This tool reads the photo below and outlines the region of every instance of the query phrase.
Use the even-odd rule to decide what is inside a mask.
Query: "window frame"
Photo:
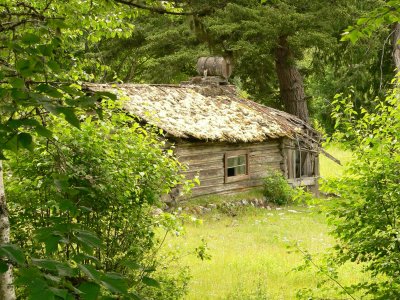
[[[247,179],[250,177],[249,170],[249,151],[247,150],[240,150],[236,151],[230,151],[225,153],[224,156],[224,183],[227,183],[239,181]],[[242,156],[243,155],[244,155],[246,164],[245,165],[246,167],[245,174],[238,175],[234,176],[228,176],[228,160],[229,158]]]

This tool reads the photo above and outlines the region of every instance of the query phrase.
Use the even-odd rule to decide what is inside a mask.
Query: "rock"
[[[157,216],[162,214],[163,212],[163,210],[159,208],[155,208],[152,212],[153,215]]]
[[[211,208],[205,207],[203,207],[202,211],[203,213],[207,213],[211,212]]]
[[[207,207],[211,209],[216,209],[217,207],[217,205],[215,204],[211,204],[213,203],[207,205]]]
[[[200,207],[198,206],[194,206],[192,209],[192,211],[196,214],[202,214],[202,211]]]
[[[247,200],[243,200],[241,201],[244,206],[248,205],[248,201]]]
[[[272,210],[272,208],[268,205],[266,206],[267,210]]]

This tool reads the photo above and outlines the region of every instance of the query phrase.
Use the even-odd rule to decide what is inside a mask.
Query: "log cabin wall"
[[[258,143],[237,143],[207,142],[180,142],[175,144],[175,152],[180,162],[187,165],[189,169],[184,173],[189,180],[199,174],[200,185],[193,188],[191,198],[202,195],[232,193],[230,192],[243,191],[263,184],[263,177],[265,177],[269,169],[278,170],[282,170],[283,159],[279,139]],[[230,182],[226,182],[225,159],[225,155],[231,153],[237,153],[241,153],[245,152],[247,156],[248,177],[243,179]]]

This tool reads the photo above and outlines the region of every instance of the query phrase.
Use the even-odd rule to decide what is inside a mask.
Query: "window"
[[[310,177],[315,176],[315,160],[317,159],[313,153],[305,151],[301,151],[292,149],[294,150],[288,150],[287,162],[288,172],[288,178],[295,178]]]
[[[225,153],[225,183],[244,179],[248,177],[248,155],[247,151],[237,151],[233,152]]]

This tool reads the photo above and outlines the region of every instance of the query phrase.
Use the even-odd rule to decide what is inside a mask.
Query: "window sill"
[[[225,178],[225,183],[229,183],[234,182],[245,180],[249,178],[249,175],[247,174],[245,175],[240,175],[236,176],[228,177]]]

